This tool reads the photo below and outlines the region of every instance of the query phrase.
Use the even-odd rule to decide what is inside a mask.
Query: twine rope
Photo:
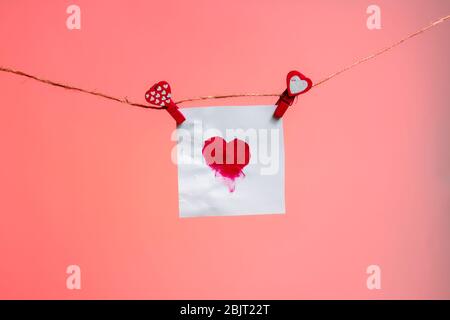
[[[70,85],[55,81],[42,78],[22,71],[0,66],[0,71],[13,74],[31,79],[52,86],[59,87],[64,89],[76,91],[100,97],[136,107],[159,110],[162,109],[166,109],[166,107],[161,107],[150,105],[146,105],[130,101],[126,97],[122,98],[115,97],[107,94]],[[428,25],[410,34],[387,47],[384,48],[372,54],[360,59],[345,67],[329,75],[316,83],[313,84],[313,88],[318,86],[355,67],[370,60],[375,58],[380,55],[387,52],[400,45],[406,41],[427,31],[432,28],[450,19],[450,14],[434,21]],[[176,104],[180,104],[186,102],[205,100],[244,97],[280,97],[281,93],[241,93],[237,94],[213,95],[195,97],[182,99],[175,102]]]

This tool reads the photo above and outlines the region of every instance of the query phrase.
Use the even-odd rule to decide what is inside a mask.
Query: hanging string
[[[99,92],[89,90],[77,87],[46,79],[41,78],[18,70],[13,70],[13,69],[0,66],[0,71],[11,73],[21,76],[29,78],[49,85],[63,88],[68,90],[72,90],[81,92],[92,95],[99,96],[103,98],[115,101],[137,107],[147,108],[154,109],[165,109],[164,107],[150,106],[129,101],[126,97],[124,98],[119,98],[115,97]]]
[[[127,98],[119,98],[103,93],[85,89],[42,78],[15,69],[0,66],[0,71],[10,73],[29,78],[48,85],[59,87],[69,90],[72,90],[96,96],[126,104],[131,106],[157,110],[162,109],[166,109],[165,107],[151,106],[129,101]],[[360,59],[349,65],[333,73],[312,85],[314,88],[351,69],[380,55],[398,46],[408,40],[427,31],[432,28],[450,19],[450,15],[448,15],[439,19],[409,35],[401,39],[387,47],[380,50],[370,55]],[[279,97],[281,93],[242,93],[238,94],[214,95],[196,97],[183,99],[176,101],[176,104],[187,102],[203,100],[219,99],[243,97]]]
[[[314,83],[312,87],[316,87],[341,74],[351,69],[388,51],[410,39],[420,34],[425,32],[431,28],[449,19],[450,19],[450,14],[433,22],[427,26],[405,37],[389,46],[374,53],[370,55],[358,60],[351,64],[335,72],[321,80],[315,83]],[[188,98],[180,100],[176,103],[180,103],[193,101],[213,99],[233,98],[240,97],[254,97],[269,96],[278,97],[281,95],[278,93],[261,94],[257,93],[245,93],[241,94],[218,95],[206,96],[201,96],[192,98]]]

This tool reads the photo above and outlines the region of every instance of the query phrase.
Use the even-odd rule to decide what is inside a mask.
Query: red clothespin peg
[[[175,120],[177,125],[179,125],[185,121],[185,117],[180,111],[178,107],[174,102],[172,98],[171,89],[169,84],[165,81],[160,81],[152,86],[145,94],[145,98],[148,103],[159,106],[163,108],[166,108],[169,113]]]
[[[311,89],[312,85],[312,81],[301,73],[297,71],[290,71],[286,78],[287,89],[283,92],[276,104],[277,107],[274,113],[274,118],[281,118],[289,107],[293,104],[296,97],[301,94],[305,93]]]

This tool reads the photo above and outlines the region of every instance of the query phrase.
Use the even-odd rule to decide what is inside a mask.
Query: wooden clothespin
[[[148,103],[159,106],[166,109],[169,113],[175,120],[177,125],[179,125],[185,121],[185,117],[180,111],[178,107],[174,102],[172,98],[171,89],[169,84],[165,81],[160,81],[152,86],[145,94],[145,98]]]
[[[276,104],[277,107],[274,113],[274,118],[281,118],[289,107],[293,104],[296,97],[301,94],[305,93],[311,89],[312,85],[312,81],[301,73],[297,71],[290,71],[286,78],[286,82],[287,88],[282,94]]]

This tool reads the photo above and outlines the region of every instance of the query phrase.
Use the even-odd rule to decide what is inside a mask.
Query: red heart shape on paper
[[[145,98],[148,103],[162,107],[166,107],[170,105],[172,102],[172,97],[170,85],[165,81],[160,81],[152,86],[145,94]]]
[[[235,139],[227,143],[223,138],[216,136],[205,141],[203,146],[202,153],[207,165],[218,175],[224,178],[225,183],[227,184],[230,192],[234,192],[235,188],[235,180],[239,177],[244,176],[243,168],[248,165],[250,158],[250,148],[247,143],[239,139]]]

